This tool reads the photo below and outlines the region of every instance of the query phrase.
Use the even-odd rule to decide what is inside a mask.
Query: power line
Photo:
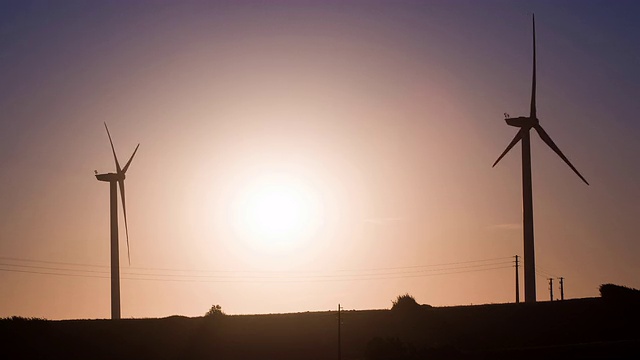
[[[167,276],[156,274],[135,274],[145,276],[154,276],[156,277],[122,277],[122,279],[130,280],[153,281],[176,282],[205,282],[228,283],[245,283],[249,282],[254,283],[279,283],[302,282],[343,282],[348,281],[379,280],[424,277],[459,274],[511,268],[511,266],[500,266],[498,267],[486,268],[425,274],[416,275],[386,276],[394,274],[387,274],[369,275],[369,277],[349,278],[298,278],[293,280],[284,278],[249,278],[219,279],[210,277],[205,279],[199,278],[194,279],[193,276],[185,276],[181,279],[173,278],[158,278],[157,276]],[[79,277],[107,279],[111,277],[97,275],[53,272],[0,268],[0,271],[46,275]]]
[[[536,275],[540,277],[545,279],[546,281],[549,278],[555,277],[552,275],[548,274],[544,272],[538,271],[536,268]]]
[[[548,272],[541,269],[536,268],[536,273],[541,276],[548,278],[552,277],[556,277],[556,276]]]
[[[97,278],[103,278],[107,279],[111,277],[107,276],[88,275],[78,274],[73,274],[55,273],[39,271],[20,270],[18,269],[1,269],[0,267],[0,271],[12,272],[23,273],[36,274],[49,275],[70,276],[78,277]]]
[[[509,265],[513,262],[509,261],[504,262],[499,262],[495,263],[481,264],[466,266],[460,266],[444,268],[436,269],[428,269],[405,271],[399,271],[387,273],[386,274],[403,274],[418,273],[422,273],[440,271],[462,269],[475,268],[479,268],[491,266],[502,265]],[[385,273],[374,273],[370,274],[348,274],[343,276],[361,276],[385,274]],[[364,271],[371,271],[369,270],[361,270]],[[411,268],[410,266],[406,268]],[[337,276],[342,276],[341,274]]]
[[[342,270],[337,270],[334,272],[363,272],[361,273],[394,270],[403,270],[436,267],[444,267],[440,269],[426,269],[407,271],[400,271],[384,274],[397,274],[427,272],[445,270],[492,266],[510,263],[505,261],[495,262],[499,260],[509,259],[512,257],[503,257],[499,258],[485,259],[467,261],[446,263],[400,267],[377,268]],[[244,270],[208,270],[157,268],[148,268],[126,267],[121,269],[125,272],[129,270],[158,271],[183,272],[200,273],[262,273],[285,274],[292,273],[292,271],[270,271],[258,270],[254,271]],[[21,262],[39,263],[70,266],[83,266],[109,269],[109,266],[88,264],[61,262],[39,260],[27,259],[4,257],[0,257],[0,260],[7,260]],[[10,264],[4,264],[0,263],[0,265],[13,266],[30,267],[51,270],[86,271],[87,272],[101,272],[96,270],[72,269],[65,269],[46,267],[34,265]],[[347,274],[335,276],[347,276],[351,275],[355,276],[374,275],[378,274]],[[295,271],[293,273],[319,273],[322,271]],[[452,266],[454,265],[471,264],[476,263],[479,264],[464,266]],[[108,269],[102,272],[108,273]]]
[[[501,263],[482,264],[475,266],[465,266],[436,269],[419,270],[402,272],[394,272],[371,274],[351,274],[337,275],[333,274],[321,275],[301,275],[303,276],[293,275],[287,277],[294,278],[334,278],[355,277],[378,276],[394,275],[411,274],[433,272],[439,272],[472,268],[480,270],[489,266],[495,266],[499,265],[510,264],[510,262],[503,262]],[[163,274],[148,273],[122,272],[126,275],[139,276],[181,277],[180,278],[188,277],[191,278],[241,278],[246,277],[264,279],[275,279],[284,277],[282,276],[260,276],[256,275],[248,276],[204,275]],[[0,266],[5,266],[22,268],[46,270],[72,272],[89,273],[108,274],[108,271],[76,269],[49,267],[43,266],[30,265],[8,264],[0,263]]]
[[[24,268],[39,269],[47,270],[66,271],[86,272],[91,273],[110,273],[107,271],[95,270],[73,269],[59,268],[42,266],[30,265],[12,264],[8,264],[0,263],[0,266],[7,266]]]
[[[459,270],[470,269],[481,270],[490,266],[496,267],[498,265],[510,264],[510,262],[503,262],[492,264],[482,264],[475,266],[465,266],[436,269],[431,269],[415,271],[379,273],[375,274],[350,274],[338,275],[334,274],[318,275],[311,275],[267,276],[262,276],[258,275],[244,276],[208,275],[194,275],[172,274],[144,273],[137,273],[125,272],[124,275],[139,276],[175,277],[176,278],[210,278],[233,279],[245,278],[266,279],[290,278],[297,279],[324,278],[354,278],[387,276],[413,274],[420,273],[427,273],[455,271]],[[16,267],[21,268],[70,272],[108,274],[108,271],[90,270],[62,268],[30,265],[8,264],[0,263],[0,266]]]
[[[9,257],[0,257],[0,260],[18,261],[25,262],[45,263],[50,264],[64,265],[77,266],[96,267],[109,268],[109,266],[105,265],[86,264],[78,263],[58,262],[54,261],[38,260],[21,258]]]
[[[536,265],[537,270],[539,270],[543,273],[545,273],[551,277],[558,277],[551,272],[547,270],[543,267],[539,266],[541,265]]]
[[[509,256],[505,257],[486,259],[476,260],[457,262],[445,263],[426,265],[418,265],[402,267],[375,268],[369,269],[342,270],[338,271],[370,271],[387,270],[402,269],[415,268],[430,267],[443,266],[463,264],[482,262],[494,261],[507,259],[511,259],[513,257]]]

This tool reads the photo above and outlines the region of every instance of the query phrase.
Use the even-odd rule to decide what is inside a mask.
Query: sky
[[[122,212],[119,208],[122,317],[201,316],[215,303],[230,315],[332,310],[340,303],[346,309],[385,309],[399,294],[410,293],[418,302],[439,306],[513,302],[515,297],[514,255],[523,255],[520,144],[494,168],[490,167],[516,133],[502,118],[528,115],[531,87],[532,45],[531,13],[536,15],[538,110],[539,122],[591,185],[587,186],[532,132],[532,143],[537,299],[549,300],[547,278],[554,278],[554,293],[559,296],[557,277],[565,278],[565,298],[594,297],[604,282],[640,288],[640,242],[636,230],[640,196],[640,122],[640,42],[639,3],[632,1],[457,1],[53,1],[0,1],[0,289],[0,317],[16,315],[52,319],[110,318],[109,186],[93,175],[116,170],[104,124],[108,125],[121,165],[141,143],[126,175],[126,203],[131,257],[128,263]]]

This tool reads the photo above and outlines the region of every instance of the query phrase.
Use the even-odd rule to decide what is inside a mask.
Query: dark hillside
[[[608,358],[631,352],[634,358],[639,355],[640,335],[640,313],[633,304],[593,298],[529,304],[502,304],[437,308],[419,307],[407,311],[377,310],[342,312],[342,359],[389,358],[397,359],[480,358],[536,358],[560,355],[572,358]],[[50,321],[7,319],[0,321],[0,333],[6,358],[38,359],[42,358],[147,359],[337,359],[337,313],[333,311],[286,314],[223,316],[199,318],[172,317],[160,319],[84,320]],[[384,353],[386,357],[375,357]]]

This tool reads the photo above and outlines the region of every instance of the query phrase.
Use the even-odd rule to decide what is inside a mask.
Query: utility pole
[[[341,316],[341,312],[342,308],[339,303],[338,306],[338,360],[341,360]]]
[[[550,278],[548,279],[549,283],[550,299],[550,301],[553,301],[553,278]]]
[[[564,279],[565,278],[561,277],[559,279],[560,286],[560,290],[561,300],[564,300]]]
[[[516,303],[519,303],[520,301],[519,279],[519,256],[517,255],[515,255],[515,279],[516,299]]]

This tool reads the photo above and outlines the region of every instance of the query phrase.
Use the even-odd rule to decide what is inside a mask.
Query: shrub
[[[602,284],[599,289],[601,297],[605,300],[609,301],[626,302],[631,302],[640,301],[640,290],[623,286],[612,284]]]
[[[32,317],[30,317],[12,316],[10,317],[0,318],[0,320],[7,321],[19,322],[38,321],[48,321],[44,318]]]
[[[210,309],[208,310],[204,316],[207,317],[217,317],[226,315],[222,310],[221,306],[216,304],[217,305],[212,305]]]
[[[420,308],[420,305],[416,301],[414,297],[406,293],[406,294],[398,296],[396,300],[392,301],[392,306],[391,310],[402,311],[409,311],[414,310]]]

